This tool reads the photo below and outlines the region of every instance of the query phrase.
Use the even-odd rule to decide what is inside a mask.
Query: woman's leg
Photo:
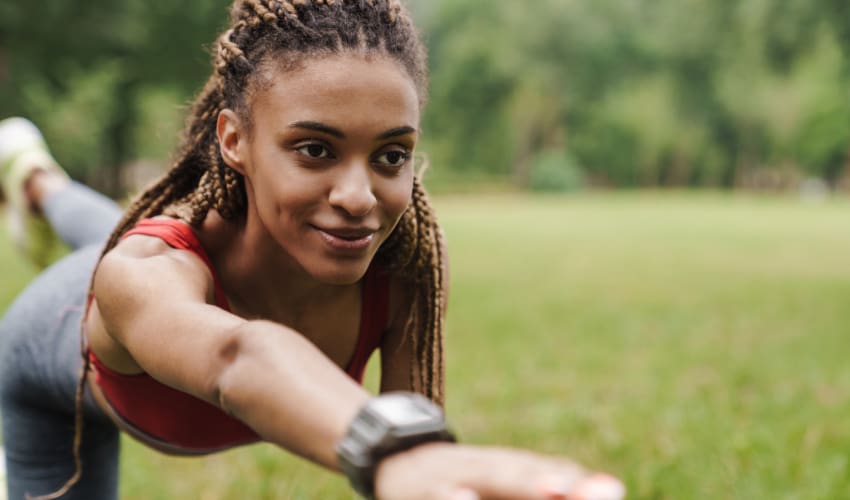
[[[80,184],[73,182],[51,155],[40,132],[34,124],[22,118],[10,118],[0,122],[0,183],[7,199],[7,213],[11,237],[17,246],[28,258],[41,267],[46,265],[50,257],[57,235],[73,249],[104,242],[121,216],[121,209],[111,200]]]
[[[41,199],[40,206],[41,211],[53,229],[66,244],[75,249],[91,245],[104,243],[122,216],[122,210],[114,201],[95,191],[81,184],[71,181],[60,188],[47,194]]]
[[[58,490],[73,475],[75,468],[73,453],[75,406],[75,394],[82,364],[80,349],[80,327],[89,280],[100,252],[99,244],[76,251],[47,269],[28,286],[10,307],[0,323],[0,397],[9,499],[23,499],[25,494],[42,495]],[[81,480],[62,499],[117,499],[118,484],[119,431],[88,396],[83,405],[84,426],[81,453],[83,468]]]

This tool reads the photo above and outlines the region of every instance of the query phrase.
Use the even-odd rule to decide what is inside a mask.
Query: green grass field
[[[447,234],[452,260],[452,290],[448,326],[448,414],[464,442],[512,445],[565,455],[624,477],[633,499],[850,499],[850,223],[850,201],[804,203],[798,200],[713,194],[620,193],[559,198],[496,196],[439,198],[435,201]],[[201,459],[177,459],[160,456],[126,440],[122,468],[122,499],[353,499],[341,479],[264,444]],[[0,244],[0,261],[4,267],[0,307],[4,307],[30,274]]]

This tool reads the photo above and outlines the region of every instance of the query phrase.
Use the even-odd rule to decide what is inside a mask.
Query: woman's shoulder
[[[93,283],[96,296],[116,294],[118,288],[122,289],[122,294],[158,286],[165,288],[162,292],[164,297],[168,296],[166,288],[174,286],[187,286],[191,289],[203,291],[206,296],[206,291],[212,289],[213,279],[204,255],[199,254],[187,245],[175,245],[174,239],[155,232],[130,232],[103,256],[96,269]],[[186,226],[186,234],[191,234],[191,229]],[[181,222],[170,219],[169,224]]]
[[[125,265],[140,264],[144,265],[151,260],[156,261],[171,260],[182,262],[192,263],[196,259],[187,258],[187,253],[179,250],[191,250],[193,246],[200,244],[191,227],[183,222],[175,219],[162,217],[141,220],[134,228],[125,233],[115,246],[107,252],[101,260],[101,265],[114,261]]]

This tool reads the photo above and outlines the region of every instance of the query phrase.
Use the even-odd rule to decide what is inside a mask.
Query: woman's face
[[[249,217],[257,217],[265,231],[303,270],[319,281],[335,284],[351,284],[362,278],[381,244],[386,240],[411,200],[414,173],[412,155],[418,137],[419,103],[414,83],[397,64],[386,58],[366,58],[350,54],[318,58],[294,70],[273,72],[270,85],[255,92],[250,102],[252,121],[250,133],[234,114],[225,112],[219,120],[219,137],[225,162],[244,173],[249,199]]]

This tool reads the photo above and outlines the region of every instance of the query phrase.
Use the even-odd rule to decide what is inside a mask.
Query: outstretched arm
[[[212,279],[204,264],[194,255],[168,248],[165,244],[145,239],[137,245],[123,245],[112,251],[100,264],[95,281],[96,307],[92,309],[94,324],[104,335],[92,337],[92,349],[106,362],[130,374],[143,370],[160,381],[218,406],[245,422],[266,440],[330,468],[339,469],[335,448],[361,407],[370,399],[369,395],[301,334],[281,325],[265,321],[247,321],[210,304],[213,291]],[[444,444],[430,444],[392,455],[379,462],[375,479],[375,491],[379,500],[495,500],[618,499],[618,496],[574,496],[586,474],[580,467],[568,461],[515,450]],[[404,388],[400,377],[386,381],[385,388]],[[401,352],[398,359],[410,359],[407,352]],[[395,366],[396,373],[403,373],[405,366]],[[403,341],[397,348],[405,350]]]
[[[216,405],[243,421],[265,439],[327,467],[337,468],[334,445],[344,434],[348,424],[369,395],[302,335],[282,325],[262,320],[247,321],[208,303],[214,290],[212,278],[203,262],[191,253],[172,249],[154,238],[131,238],[107,255],[99,265],[94,284],[96,309],[107,338],[98,340],[96,332],[91,332],[92,348],[108,365],[130,373],[143,370],[161,382]]]

